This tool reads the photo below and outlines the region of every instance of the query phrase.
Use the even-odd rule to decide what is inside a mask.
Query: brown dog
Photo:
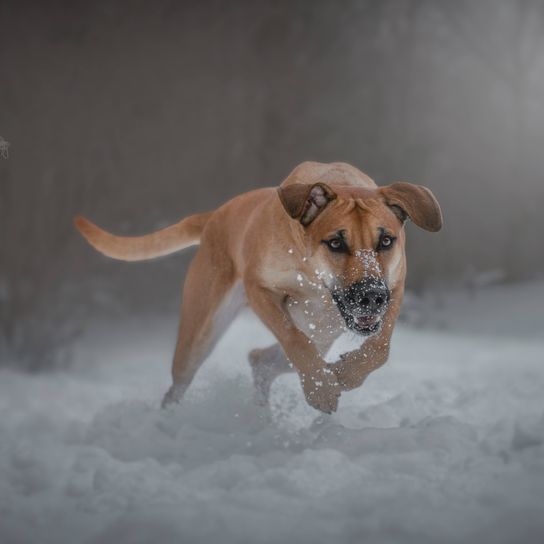
[[[336,411],[340,392],[360,386],[368,374],[383,364],[388,358],[390,340],[403,296],[406,270],[404,221],[408,218],[425,230],[438,231],[443,223],[439,204],[428,189],[405,182],[379,187],[365,174],[345,163],[326,164],[307,162],[298,166],[278,188],[259,189],[234,198],[213,212],[193,215],[172,226],[142,237],[118,237],[104,231],[82,217],[76,218],[76,226],[91,245],[107,256],[128,261],[151,259],[200,243],[200,247],[190,266],[185,283],[180,327],[172,368],[173,384],[163,399],[163,405],[180,400],[198,369],[241,307],[248,304],[280,342],[266,349],[253,350],[249,357],[260,401],[266,402],[271,383],[276,376],[294,367],[300,378],[307,403],[324,412]],[[325,364],[324,358],[332,343],[346,328],[360,334],[360,347],[346,354],[334,365]]]

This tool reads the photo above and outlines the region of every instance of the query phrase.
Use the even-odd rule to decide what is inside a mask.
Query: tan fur
[[[307,402],[317,409],[327,412],[335,411],[341,391],[359,387],[370,372],[384,363],[388,356],[390,339],[403,296],[406,265],[404,250],[405,237],[401,214],[406,214],[426,230],[439,230],[441,223],[440,207],[428,189],[408,184],[396,184],[380,188],[365,174],[345,163],[324,164],[308,162],[297,167],[278,188],[259,189],[236,197],[213,212],[191,216],[172,226],[147,236],[128,238],[111,235],[82,218],[76,218],[76,226],[94,247],[106,255],[125,260],[141,260],[167,254],[199,242],[200,246],[190,266],[185,283],[180,325],[172,369],[173,384],[164,400],[164,404],[179,400],[195,374],[238,309],[247,303],[276,337],[280,345],[251,352],[250,361],[260,393],[266,397],[272,378],[293,367],[299,374]],[[332,302],[330,290],[333,286],[348,286],[371,274],[388,282],[391,298],[380,332],[368,338],[361,337],[361,347],[345,355],[336,365],[327,365],[324,360],[325,353],[344,329],[338,310]],[[322,241],[340,229],[344,230],[354,251],[351,255],[333,255]],[[386,252],[374,252],[380,227],[397,237],[394,248]]]
[[[176,224],[151,234],[137,237],[123,237],[114,235],[105,231],[83,217],[77,215],[74,220],[75,226],[93,247],[98,251],[111,258],[128,261],[138,261],[151,259],[169,254],[199,243],[201,233],[211,213],[192,215]]]

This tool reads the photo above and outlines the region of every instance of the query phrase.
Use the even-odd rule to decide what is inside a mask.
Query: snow
[[[249,543],[448,542],[543,542],[544,532],[544,340],[542,336],[544,281],[518,286],[485,288],[471,294],[460,292],[408,300],[407,309],[416,307],[418,317],[396,327],[390,361],[358,390],[342,395],[339,412],[331,416],[320,415],[305,404],[295,375],[282,376],[273,386],[271,413],[254,405],[246,353],[251,347],[268,345],[272,336],[249,314],[241,315],[202,368],[182,405],[160,411],[159,403],[169,381],[169,364],[175,336],[176,316],[136,318],[89,324],[85,337],[76,345],[74,366],[68,371],[28,375],[5,369],[0,371],[0,543],[52,543],[245,542]]]

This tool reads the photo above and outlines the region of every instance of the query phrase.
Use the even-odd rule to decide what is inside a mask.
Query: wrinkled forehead
[[[375,216],[379,218],[383,216],[386,220],[389,216],[388,209],[382,196],[378,190],[369,188],[361,187],[340,186],[335,188],[337,199],[338,208],[343,209],[344,213],[357,212],[361,212],[369,218]]]
[[[329,229],[354,227],[358,230],[365,227],[374,228],[378,226],[388,229],[395,229],[399,224],[398,219],[386,204],[380,193],[376,190],[359,187],[334,187],[337,197],[329,206],[330,210],[325,210],[321,217],[320,226]]]

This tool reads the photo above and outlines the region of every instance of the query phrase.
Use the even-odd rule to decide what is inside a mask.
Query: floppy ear
[[[391,207],[395,214],[403,221],[408,217],[419,227],[428,231],[435,232],[440,230],[442,226],[442,215],[440,206],[431,191],[425,187],[403,182],[398,182],[385,187],[379,188],[386,201],[387,205]]]
[[[306,184],[294,183],[283,187],[278,187],[278,194],[281,202],[287,213],[293,218],[298,219],[303,226],[307,226],[322,212],[329,202],[335,199],[337,195],[324,183],[317,183],[312,185]]]

